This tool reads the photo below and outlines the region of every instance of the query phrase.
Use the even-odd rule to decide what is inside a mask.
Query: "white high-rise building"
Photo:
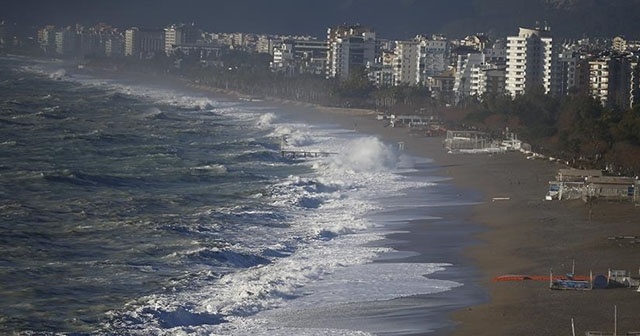
[[[454,85],[453,89],[456,94],[456,100],[458,101],[465,97],[476,95],[478,90],[479,73],[485,61],[485,56],[481,53],[470,53],[465,55],[459,55],[457,61]]]
[[[396,55],[393,66],[393,72],[395,81],[394,85],[400,85],[404,84],[412,86],[415,86],[419,84],[420,77],[419,54],[418,56],[419,48],[419,42],[414,40],[415,41],[396,41],[396,46],[395,51]]]
[[[542,87],[545,93],[552,93],[552,76],[554,59],[553,40],[548,27],[534,29],[520,28],[518,36],[511,36],[507,37],[507,50],[506,91],[514,97],[523,94],[527,91],[535,87]]]
[[[165,53],[168,55],[172,54],[174,48],[182,43],[182,26],[172,25],[164,29],[164,40],[165,44],[164,49]]]
[[[139,57],[145,54],[151,54],[159,51],[163,51],[165,46],[164,39],[164,30],[141,29],[136,27],[133,27],[125,31],[125,48],[124,52],[125,56],[134,56]]]
[[[447,70],[449,64],[450,44],[446,37],[437,35],[433,35],[431,38],[417,37],[420,42],[419,47],[419,53],[420,77],[418,80],[419,83],[426,83],[429,77],[440,75]]]
[[[438,36],[426,37],[418,35],[414,39],[407,41],[396,41],[395,46],[395,52],[397,57],[393,66],[393,70],[395,79],[395,85],[400,85],[405,84],[413,86],[420,85],[426,85],[431,77],[439,75],[448,69],[448,62],[450,50],[450,45],[448,40],[442,36]]]
[[[486,48],[483,53],[477,52],[458,55],[453,91],[455,92],[456,103],[467,97],[474,97],[481,99],[483,95],[487,94],[492,95],[504,95],[505,69],[501,48]]]
[[[355,26],[342,26],[335,28],[329,28],[327,38],[327,67],[326,78],[338,78],[342,80],[349,78],[352,71],[356,68],[360,67],[364,69],[369,63],[373,64],[375,62],[376,50],[376,36],[374,31],[368,28],[359,25]]]
[[[164,50],[167,55],[171,55],[176,47],[191,44],[195,44],[199,37],[200,33],[194,24],[189,25],[181,24],[173,24],[164,29]]]

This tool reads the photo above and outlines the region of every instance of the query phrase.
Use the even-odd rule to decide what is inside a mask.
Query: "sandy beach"
[[[503,275],[549,275],[550,271],[563,275],[571,272],[575,264],[575,275],[606,275],[609,269],[627,270],[637,277],[640,270],[640,247],[628,241],[610,241],[609,236],[636,236],[640,230],[636,219],[640,210],[631,203],[601,201],[589,206],[582,201],[544,201],[549,182],[564,165],[544,159],[529,159],[521,152],[497,154],[449,154],[442,146],[443,137],[424,137],[411,134],[408,129],[387,127],[385,121],[375,120],[376,111],[325,107],[276,99],[268,100],[300,114],[302,120],[319,123],[330,122],[355,131],[376,136],[391,144],[403,142],[409,154],[433,159],[437,168],[435,174],[451,178],[450,182],[467,198],[479,201],[467,211],[440,211],[446,220],[471,226],[467,232],[475,232],[469,240],[460,240],[445,244],[461,255],[453,260],[462,264],[463,273],[458,280],[466,283],[466,288],[458,293],[463,296],[451,303],[453,307],[470,302],[482,302],[456,310],[451,316],[452,326],[445,325],[430,335],[571,335],[573,325],[576,335],[583,335],[588,331],[614,333],[614,309],[617,309],[617,334],[640,331],[638,312],[640,308],[640,294],[633,289],[624,288],[583,291],[561,291],[549,289],[549,283],[544,281],[495,282],[493,278]],[[417,221],[408,227],[409,232],[397,239],[407,241],[402,248],[420,252],[425,231],[433,230],[426,221]]]
[[[638,315],[640,293],[628,288],[568,291],[550,290],[548,281],[493,282],[496,276],[513,274],[548,275],[551,270],[562,275],[570,272],[575,264],[575,275],[606,275],[609,269],[629,270],[633,276],[638,276],[640,247],[628,241],[609,240],[609,236],[634,236],[638,234],[637,217],[640,210],[630,203],[599,201],[590,207],[582,201],[544,201],[549,182],[563,165],[540,159],[527,159],[523,153],[515,152],[500,154],[448,154],[442,147],[442,138],[432,138],[410,135],[407,129],[385,127],[383,122],[375,120],[373,112],[324,108],[317,108],[318,113],[304,119],[329,120],[362,133],[376,135],[390,143],[403,141],[411,154],[432,158],[438,167],[437,173],[452,178],[451,182],[463,193],[469,193],[480,201],[466,212],[441,212],[452,220],[467,221],[476,227],[477,233],[473,241],[459,242],[462,253],[459,262],[470,262],[479,268],[478,275],[466,274],[467,277],[476,277],[477,285],[488,293],[488,302],[458,310],[451,317],[455,322],[455,328],[441,330],[436,334],[471,335],[572,335],[572,318],[576,335],[583,335],[588,331],[614,332],[614,306],[617,311],[617,334],[640,331]],[[412,233],[403,237],[418,250],[421,228],[413,226]],[[472,301],[481,300],[482,293],[466,293],[477,296]]]

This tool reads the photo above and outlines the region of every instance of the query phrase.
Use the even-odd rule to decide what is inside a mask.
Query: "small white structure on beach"
[[[445,139],[444,140],[444,147],[451,152],[455,152],[463,150],[475,150],[491,148],[491,141],[488,134],[484,132],[474,131],[457,131],[449,130]]]
[[[390,123],[391,127],[415,127],[428,126],[434,119],[431,117],[416,115],[391,115],[390,119]]]

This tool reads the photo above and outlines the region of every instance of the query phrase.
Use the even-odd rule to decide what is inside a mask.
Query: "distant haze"
[[[160,28],[172,23],[193,22],[208,31],[219,32],[247,32],[277,34],[303,34],[324,37],[327,27],[344,23],[351,24],[359,23],[372,27],[382,38],[403,39],[419,34],[446,34],[452,37],[459,37],[478,32],[487,32],[495,36],[502,36],[516,33],[518,26],[534,26],[537,21],[549,23],[556,36],[569,37],[595,36],[608,37],[619,35],[635,38],[640,34],[640,0],[418,0],[193,0],[111,0],[107,1],[77,0],[44,1],[39,0],[16,0],[4,5],[0,18],[15,22],[22,26],[41,26],[47,24],[62,26],[78,23],[89,25],[101,22],[124,28],[132,26]]]

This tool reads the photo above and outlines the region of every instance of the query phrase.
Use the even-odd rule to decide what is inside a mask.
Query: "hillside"
[[[613,37],[617,35],[623,35],[630,39],[640,39],[640,30],[637,23],[640,18],[640,0],[473,0],[471,6],[473,6],[473,15],[460,18],[454,18],[447,24],[443,26],[442,30],[449,35],[456,36],[471,32],[486,32],[499,37],[517,33],[517,26],[534,26],[538,21],[546,22],[550,25],[555,36],[562,38],[580,38],[585,36],[596,37]]]

